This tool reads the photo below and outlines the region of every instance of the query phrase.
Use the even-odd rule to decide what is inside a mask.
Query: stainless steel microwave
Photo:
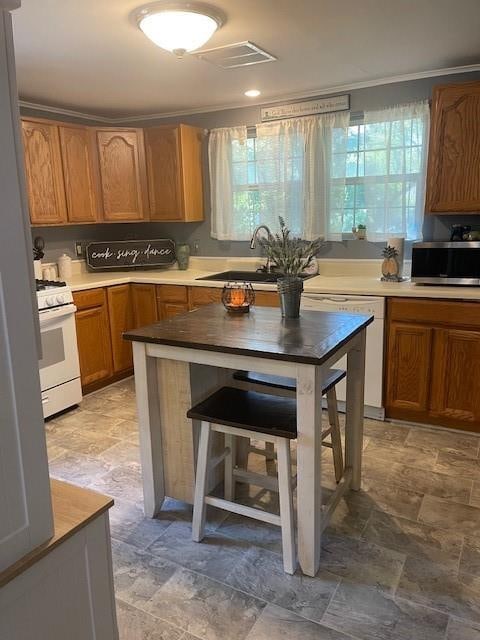
[[[421,242],[412,244],[412,261],[411,278],[412,282],[424,284],[461,285],[480,286],[480,241],[454,241],[452,242]]]

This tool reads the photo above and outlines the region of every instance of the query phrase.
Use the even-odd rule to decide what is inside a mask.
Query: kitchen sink
[[[197,278],[197,280],[216,281],[241,281],[263,283],[276,283],[281,274],[277,273],[256,272],[250,271],[238,271],[230,270],[232,271],[227,271]],[[310,275],[301,275],[301,279],[307,279],[314,276]]]

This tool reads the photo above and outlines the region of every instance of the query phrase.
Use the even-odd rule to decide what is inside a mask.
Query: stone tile
[[[459,433],[454,433],[437,429],[416,428],[411,430],[406,441],[407,446],[419,447],[434,451],[440,451],[460,454],[472,458],[477,457],[480,443],[480,438],[476,436]]]
[[[127,440],[125,441],[117,442],[111,447],[100,453],[99,457],[104,461],[111,465],[112,467],[119,466],[126,463],[133,462],[140,464],[140,451],[138,445]]]
[[[58,445],[51,441],[50,442],[47,436],[47,453],[49,464],[57,458],[63,454],[67,453],[67,449]]]
[[[394,463],[390,468],[390,473],[388,479],[389,483],[417,492],[429,494],[434,496],[468,504],[470,498],[472,481],[470,479],[453,477],[442,473],[433,472],[430,470]]]
[[[390,442],[399,445],[403,445],[409,436],[410,430],[408,427],[370,419],[366,419],[364,422],[364,434],[368,437],[377,440]]]
[[[441,451],[438,456],[438,460],[433,470],[452,476],[465,478],[471,480],[480,481],[480,460],[475,458],[467,458],[464,454],[445,452]]]
[[[321,563],[322,569],[355,582],[363,586],[377,586],[393,592],[396,587],[403,568],[405,554],[362,540],[358,540],[350,538],[324,534],[322,540]]]
[[[82,433],[86,431],[96,433],[100,433],[104,435],[109,435],[109,433],[122,419],[118,417],[111,417],[82,409],[81,410],[77,410],[63,417],[63,422],[59,423],[59,428],[61,428],[62,424],[77,432],[81,431]]]
[[[474,576],[480,576],[480,541],[477,536],[476,538],[466,536],[460,560],[459,569],[460,573],[472,574]]]
[[[77,418],[76,417],[78,412],[75,410],[51,420],[45,422],[45,431],[47,439],[49,439],[53,442],[58,436],[65,436],[78,430]]]
[[[423,500],[418,519],[419,521],[439,528],[450,529],[464,534],[473,536],[477,535],[480,528],[480,509],[476,507],[461,504],[429,496],[425,496]]]
[[[117,599],[116,605],[119,634],[119,640],[183,640],[184,636],[184,631],[156,618],[145,612]]]
[[[409,466],[419,467],[425,469],[433,469],[438,456],[437,452],[415,446],[402,446],[393,442],[385,441],[378,442],[372,438],[364,451],[364,456],[393,463],[397,462],[404,464],[408,461]]]
[[[357,494],[353,492],[344,495],[335,509],[332,515],[326,531],[327,534],[343,535],[355,538],[359,538],[364,529],[373,510],[373,503],[369,500],[356,499]],[[322,494],[327,498],[325,490]]]
[[[362,492],[357,493],[357,500],[361,500],[370,504],[374,508],[384,511],[388,513],[413,520],[416,520],[421,506],[423,494],[401,487],[382,482],[376,479],[366,477],[362,479]]]
[[[219,525],[218,532],[222,535],[230,537],[240,540],[257,547],[261,547],[275,552],[281,554],[282,550],[281,529],[276,526],[232,513]]]
[[[412,556],[427,559],[454,567],[458,566],[463,544],[463,536],[455,532],[436,528],[403,518],[399,518],[379,511],[374,511],[371,516],[362,535],[364,539],[387,548]]]
[[[162,513],[156,518],[151,518],[145,517],[142,505],[130,503],[125,501],[116,499],[113,507],[109,510],[111,535],[115,538],[136,547],[140,549],[145,549],[161,536],[164,532],[172,523],[176,521],[174,517],[170,515]]]
[[[237,566],[249,546],[244,542],[219,535],[215,532],[208,532],[203,541],[199,543],[192,541],[191,524],[184,522],[176,522],[166,529],[165,533],[149,547],[148,551],[157,557],[165,558],[187,568],[224,582],[233,568]]]
[[[109,402],[108,405],[103,405],[103,407],[95,410],[96,415],[103,415],[108,417],[131,421],[131,422],[136,423],[138,417],[135,403],[129,402]]]
[[[480,627],[471,624],[467,622],[457,620],[450,618],[448,626],[445,640],[480,640]]]
[[[89,456],[69,451],[66,452],[54,459],[50,463],[50,474],[56,478],[68,481],[82,486],[86,486],[96,481],[111,470],[111,466],[97,457]]]
[[[113,540],[112,545],[113,566],[115,589],[116,596],[131,605],[141,608],[175,572],[178,568],[174,564],[160,558],[155,558],[150,554],[141,551],[127,544]]]
[[[82,454],[95,456],[101,453],[120,441],[116,439],[105,435],[100,431],[96,433],[89,432],[88,436],[80,431],[82,430],[77,430],[69,434],[55,436],[55,443],[60,446],[72,451]]]
[[[480,482],[473,482],[472,493],[471,492],[470,505],[480,507]]]
[[[253,595],[268,602],[290,610],[304,617],[314,621],[320,621],[332,596],[340,581],[339,577],[332,574],[322,568],[315,578],[308,577],[298,571],[294,576],[284,573],[282,556],[267,550],[253,547],[232,570],[226,581],[235,588]]]
[[[125,419],[106,417],[109,421],[106,426],[102,431],[105,434],[119,439],[124,440],[138,433],[138,426],[135,420]],[[104,420],[104,416],[101,414],[97,414],[98,420],[99,422]],[[85,433],[89,433],[92,429],[90,428],[83,431]],[[95,432],[99,430],[93,430]]]
[[[470,576],[458,575],[456,571],[441,565],[417,558],[407,558],[397,591],[398,596],[438,610],[456,617],[480,623],[480,578],[475,579]]]
[[[348,640],[352,636],[346,636],[339,632],[319,624],[307,620],[289,611],[274,605],[268,605],[257,620],[247,637],[248,640]]]
[[[182,628],[195,636],[207,640],[244,640],[265,607],[265,603],[202,575],[179,568],[174,574],[154,595],[142,608],[174,625]]]
[[[378,589],[368,588],[347,582],[343,582],[332,600],[322,621],[325,624],[362,640],[443,640],[448,617],[436,611],[399,599],[395,599]]]
[[[131,462],[114,468],[104,476],[90,485],[97,490],[108,495],[135,503],[142,501],[143,495],[141,476],[141,469],[139,463]]]

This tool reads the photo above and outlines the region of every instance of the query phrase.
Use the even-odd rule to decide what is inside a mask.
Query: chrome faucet
[[[250,244],[250,249],[255,249],[256,247],[257,236],[259,231],[263,228],[267,233],[270,238],[272,235],[270,229],[266,225],[262,224],[255,228],[254,232],[253,232]],[[258,271],[264,271],[267,273],[271,272],[270,258],[267,256],[267,261],[265,266]]]

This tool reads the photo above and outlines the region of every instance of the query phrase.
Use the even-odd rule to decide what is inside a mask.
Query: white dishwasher
[[[367,328],[366,349],[365,394],[365,416],[376,419],[384,419],[385,412],[383,406],[383,356],[384,334],[384,315],[385,301],[383,297],[358,296],[352,295],[312,294],[303,292],[301,308],[307,310],[342,312],[365,314],[374,316],[374,322]],[[339,409],[343,412],[345,408],[346,386],[345,379],[337,387],[337,395],[339,402]],[[346,368],[346,355],[335,366],[339,368]]]

